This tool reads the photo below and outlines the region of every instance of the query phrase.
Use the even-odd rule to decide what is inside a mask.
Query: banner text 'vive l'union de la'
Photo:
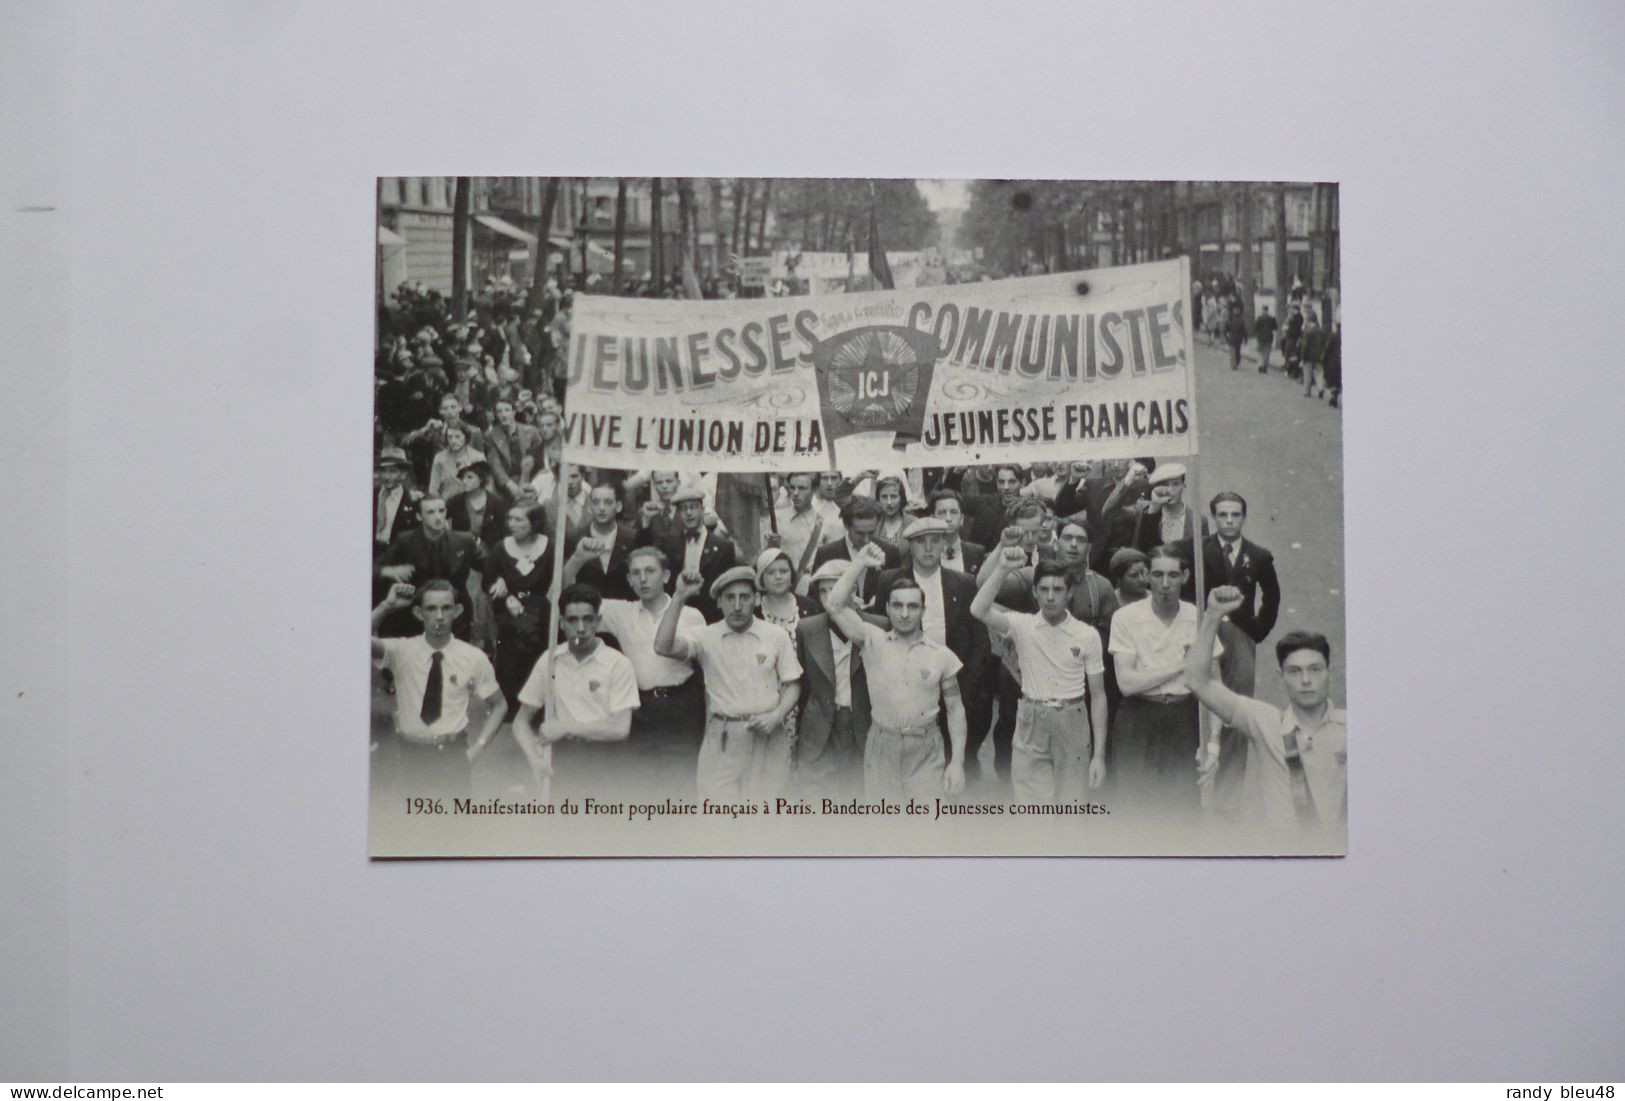
[[[1188,282],[1182,260],[949,286],[816,297],[679,301],[577,296],[568,359],[566,439],[572,461],[600,467],[727,471],[929,466],[1194,454],[1197,435],[1189,375],[1192,352]]]

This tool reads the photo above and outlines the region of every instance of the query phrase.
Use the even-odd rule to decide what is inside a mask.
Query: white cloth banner
[[[1195,454],[1197,435],[1190,374],[1193,352],[1186,262],[1176,261],[970,284],[818,297],[675,301],[577,295],[573,316],[565,431],[571,461],[602,467],[726,471],[935,466]]]

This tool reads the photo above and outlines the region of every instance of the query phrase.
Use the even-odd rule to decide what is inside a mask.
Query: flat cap
[[[837,583],[851,564],[847,559],[830,559],[818,567],[811,576],[809,580],[810,587],[814,587],[823,582]]]
[[[1159,465],[1150,475],[1148,479],[1148,484],[1155,485],[1186,477],[1187,473],[1185,466],[1179,463],[1167,463]]]
[[[946,536],[948,532],[948,525],[943,521],[934,517],[923,517],[913,521],[905,527],[902,533],[902,538],[907,539],[936,534]]]
[[[687,485],[679,488],[671,497],[670,503],[674,505],[692,500],[703,503],[705,499],[704,492],[696,485]]]
[[[755,571],[751,567],[741,565],[730,568],[717,577],[710,587],[709,594],[713,600],[718,600],[725,589],[734,584],[741,582],[749,584],[754,592],[756,583]]]

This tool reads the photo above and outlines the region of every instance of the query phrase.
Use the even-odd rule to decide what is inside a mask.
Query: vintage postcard
[[[378,181],[372,598],[371,852],[375,856],[1341,855],[1347,846],[1338,185],[1312,182],[710,178],[410,177]]]

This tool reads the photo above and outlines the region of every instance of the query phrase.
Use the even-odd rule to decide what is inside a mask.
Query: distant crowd
[[[1095,799],[1154,821],[1189,822],[1210,814],[1282,830],[1341,829],[1344,813],[1344,715],[1327,697],[1332,652],[1324,636],[1293,626],[1273,647],[1290,703],[1284,710],[1255,701],[1255,649],[1275,632],[1283,599],[1272,553],[1244,536],[1249,503],[1233,491],[1187,502],[1185,467],[1153,459],[757,475],[584,469],[564,462],[558,364],[568,341],[570,296],[546,294],[536,307],[499,292],[454,318],[443,299],[406,290],[380,320],[377,391],[373,647],[393,728],[376,734],[381,763],[407,792],[466,794],[498,734],[512,764],[495,770],[497,790],[738,800],[787,794],[839,800],[918,796],[1017,800],[1077,808]],[[1304,320],[1295,368],[1307,375]],[[1198,700],[1217,718],[1200,730]]]

